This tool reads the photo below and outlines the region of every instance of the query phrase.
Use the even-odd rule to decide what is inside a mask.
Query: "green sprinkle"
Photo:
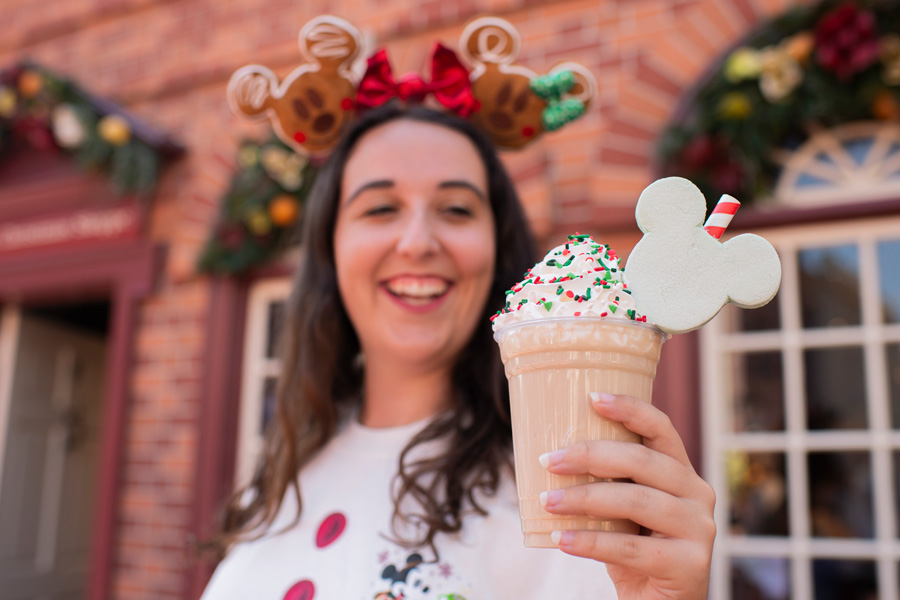
[[[577,277],[575,274],[570,272],[570,273],[567,274],[567,278],[568,277],[571,279],[576,279]]]
[[[575,256],[574,255],[570,255],[567,261],[563,264],[557,266],[560,268],[568,266],[573,260]]]
[[[562,286],[561,285],[557,287],[556,293],[557,295],[561,295],[563,292],[564,291]]]
[[[618,307],[617,306],[613,304],[609,304],[609,309],[614,315]]]
[[[552,302],[548,301],[547,301],[543,303],[543,305],[548,312],[551,310]]]
[[[513,290],[507,290],[505,293],[505,295],[513,295],[511,294],[517,293]]]
[[[585,297],[588,300],[590,300],[591,296],[591,289],[589,286],[586,290]]]
[[[631,290],[627,289],[623,289],[622,291],[630,295],[632,294]]]
[[[546,262],[547,267],[548,266],[556,266],[557,264],[556,260],[555,259],[551,259]]]

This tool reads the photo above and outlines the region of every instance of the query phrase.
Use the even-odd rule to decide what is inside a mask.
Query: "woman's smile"
[[[452,282],[442,277],[423,275],[401,275],[392,277],[381,284],[384,290],[396,301],[403,306],[414,308],[422,308],[433,309],[438,307],[443,299],[449,294],[452,288]]]

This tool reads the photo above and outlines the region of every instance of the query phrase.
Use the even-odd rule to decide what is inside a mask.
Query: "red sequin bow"
[[[407,102],[420,102],[430,93],[441,105],[463,117],[467,117],[479,108],[479,104],[471,93],[469,73],[453,51],[438,43],[435,47],[431,59],[431,81],[427,83],[416,73],[404,74],[395,82],[385,49],[380,50],[369,58],[367,70],[358,86],[356,103],[358,108],[364,109],[377,107],[395,97]]]

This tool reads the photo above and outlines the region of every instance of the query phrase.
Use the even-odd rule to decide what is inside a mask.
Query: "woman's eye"
[[[377,216],[389,214],[395,211],[394,206],[388,205],[376,205],[366,210],[364,213],[367,216]]]
[[[468,207],[459,205],[451,205],[445,209],[446,212],[454,216],[472,216],[472,211]]]

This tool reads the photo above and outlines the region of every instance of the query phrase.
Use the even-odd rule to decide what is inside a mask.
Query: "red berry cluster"
[[[854,3],[846,3],[823,16],[817,25],[815,33],[816,55],[819,65],[835,74],[838,79],[845,81],[857,73],[866,69],[879,59],[879,43],[877,37],[876,17],[872,11],[860,10]]]

